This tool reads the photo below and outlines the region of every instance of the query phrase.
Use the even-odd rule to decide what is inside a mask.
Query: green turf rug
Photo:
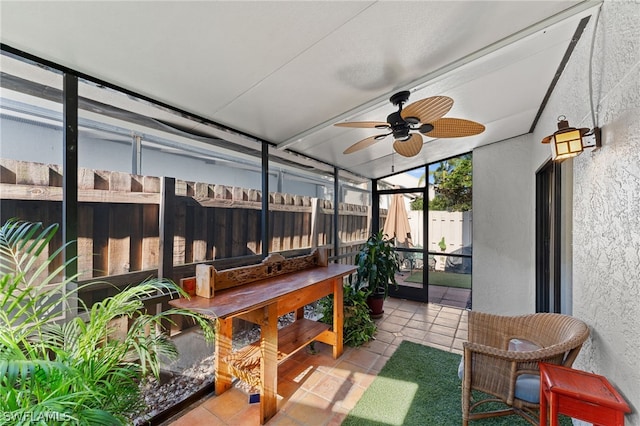
[[[471,274],[462,274],[438,271],[430,271],[428,273],[429,285],[443,286],[450,287],[469,289],[471,288]],[[422,271],[418,271],[411,274],[405,281],[417,283],[422,283]]]
[[[411,342],[403,341],[344,421],[342,426],[359,425],[399,426],[403,425],[430,426],[458,425],[462,424],[461,407],[461,382],[457,374],[457,368],[462,356]],[[517,415],[498,418],[484,419],[471,421],[472,426],[495,425],[505,426],[530,425]],[[561,420],[561,425],[572,425],[569,417]]]

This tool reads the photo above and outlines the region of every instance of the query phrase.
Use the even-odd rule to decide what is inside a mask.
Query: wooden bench
[[[261,423],[266,423],[277,411],[277,365],[312,341],[319,341],[333,346],[333,358],[339,357],[343,350],[343,278],[356,270],[353,265],[328,264],[325,250],[316,249],[311,254],[287,259],[278,254],[269,256],[260,264],[219,271],[208,265],[198,265],[196,269],[196,296],[190,299],[177,299],[170,302],[173,306],[189,309],[216,321],[215,366],[215,387],[217,396],[231,387],[233,376],[260,390],[260,403]],[[259,325],[261,329],[260,340],[232,353],[233,318],[239,318]],[[334,295],[333,327],[304,318],[304,306],[330,294]],[[281,330],[277,329],[278,317],[296,311],[295,321]]]

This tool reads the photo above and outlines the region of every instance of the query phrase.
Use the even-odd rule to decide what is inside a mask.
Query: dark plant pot
[[[383,308],[384,300],[384,295],[372,295],[367,298],[367,304],[369,308],[371,319],[377,319],[382,317],[384,312]]]

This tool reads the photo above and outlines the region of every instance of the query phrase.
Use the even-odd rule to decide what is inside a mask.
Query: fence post
[[[171,279],[173,274],[174,246],[175,222],[175,178],[167,177],[162,177],[160,190],[161,194],[160,201],[159,224],[159,249],[160,255],[158,269],[158,277]]]
[[[167,177],[163,177],[161,181],[160,194],[159,229],[159,251],[160,255],[158,267],[158,278],[173,279],[174,245],[176,200],[175,191],[175,178]],[[167,302],[156,304],[157,313],[170,308]],[[162,323],[162,329],[169,334],[171,325],[167,321]]]

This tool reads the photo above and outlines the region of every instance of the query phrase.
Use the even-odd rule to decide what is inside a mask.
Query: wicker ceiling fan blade
[[[391,128],[389,124],[385,122],[369,121],[365,121],[361,122],[344,122],[336,123],[333,125],[339,127],[362,128],[371,128],[386,129]]]
[[[453,138],[471,136],[484,132],[485,126],[479,123],[470,120],[455,118],[442,118],[430,123],[434,126],[431,131],[424,133],[426,136],[434,138]]]
[[[381,140],[385,138],[389,134],[381,134],[366,138],[352,145],[345,150],[342,154],[350,154],[352,153],[368,147]]]
[[[401,115],[405,120],[409,117],[414,117],[419,119],[420,123],[431,123],[439,119],[449,112],[453,105],[453,99],[446,96],[434,96],[411,103],[401,111]]]
[[[423,140],[422,136],[418,133],[414,133],[406,140],[395,140],[393,147],[396,152],[401,155],[407,157],[412,157],[418,155],[422,148],[423,144]]]

